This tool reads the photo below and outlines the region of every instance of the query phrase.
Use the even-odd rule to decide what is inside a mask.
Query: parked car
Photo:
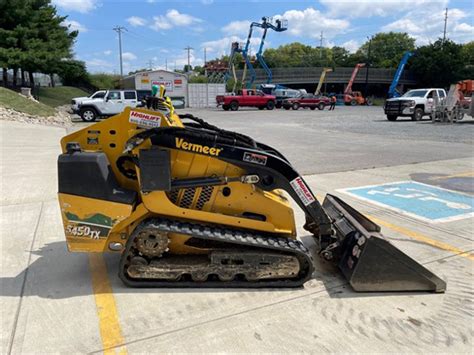
[[[403,96],[386,100],[384,107],[384,111],[388,120],[391,121],[395,121],[398,117],[403,116],[411,117],[412,120],[417,121],[421,120],[423,116],[431,114],[434,102],[433,97],[436,91],[439,98],[442,100],[447,97],[444,89],[436,88],[429,88],[427,89],[416,89],[406,92]]]
[[[275,95],[276,99],[276,108],[281,108],[285,99],[294,98],[301,96],[302,94],[306,94],[306,92],[303,88],[303,90],[288,89],[277,89],[272,93]]]
[[[93,98],[81,101],[81,104],[72,112],[78,113],[84,122],[93,122],[99,117],[105,117],[117,114],[123,111],[127,106],[134,107],[141,106],[141,102],[137,99],[137,92],[133,90],[107,90],[102,98]]]
[[[106,90],[100,90],[95,92],[91,95],[87,97],[76,97],[71,100],[71,108],[72,112],[77,113],[79,109],[79,107],[83,101],[93,99],[99,99],[104,97],[106,93]]]
[[[268,95],[258,90],[243,89],[236,94],[217,95],[216,98],[217,106],[222,106],[225,111],[231,110],[233,111],[237,111],[239,107],[257,107],[261,110],[265,109],[272,110],[275,108],[275,101],[276,99],[274,95]]]
[[[291,107],[293,110],[297,110],[300,108],[309,108],[312,110],[316,109],[323,110],[326,106],[330,105],[330,99],[325,96],[318,96],[311,94],[303,94],[298,97],[294,98],[286,99],[283,101],[282,106],[288,111]]]

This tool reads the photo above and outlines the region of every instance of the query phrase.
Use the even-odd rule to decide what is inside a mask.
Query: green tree
[[[206,76],[202,75],[196,75],[191,77],[190,77],[188,82],[191,83],[206,83],[208,82],[208,78]]]
[[[466,65],[474,66],[474,40],[463,45],[461,50],[463,59],[465,61]]]
[[[449,40],[444,41],[439,38],[435,43],[417,48],[416,54],[413,58],[411,68],[414,72],[420,85],[428,87],[440,87],[447,88],[450,84],[462,79],[467,79],[463,76],[466,75],[466,64],[463,55],[463,46],[455,43]]]
[[[62,79],[63,85],[72,86],[87,86],[91,85],[90,78],[88,73],[84,62],[76,60],[68,60],[66,61],[60,61],[58,68],[58,74]]]
[[[356,53],[360,60],[367,61],[369,45],[370,41],[370,62],[373,66],[381,68],[396,68],[405,51],[413,51],[415,48],[415,39],[411,37],[406,33],[401,33],[389,32],[387,33],[378,33],[369,40],[364,43]]]
[[[55,8],[50,4],[50,0],[1,0],[0,5],[0,41],[0,64],[4,69],[11,68],[15,72],[20,68],[28,71],[30,78],[30,83],[34,84],[33,72],[43,72],[51,75],[58,72],[60,65],[60,61],[72,57],[72,46],[77,35],[78,31],[71,31],[62,24],[67,17],[58,16]]]
[[[95,73],[89,75],[92,85],[98,88],[99,89],[110,89],[119,88],[120,84],[120,76],[107,73]]]

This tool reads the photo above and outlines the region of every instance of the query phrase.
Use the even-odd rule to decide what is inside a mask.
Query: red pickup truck
[[[222,106],[224,110],[228,111],[229,109],[233,111],[237,111],[239,107],[258,107],[261,111],[265,108],[269,110],[274,110],[275,106],[276,97],[272,95],[268,95],[258,90],[243,89],[236,94],[232,94],[220,95],[216,96],[217,106]]]

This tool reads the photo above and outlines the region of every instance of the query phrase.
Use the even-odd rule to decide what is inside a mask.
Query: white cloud
[[[320,3],[326,7],[329,15],[355,18],[356,17],[371,17],[375,16],[384,17],[406,12],[418,8],[424,8],[428,9],[439,4],[446,6],[449,0],[419,0],[415,1],[411,0],[361,0],[357,1],[349,0],[340,0],[336,1],[332,0],[320,0]]]
[[[244,21],[233,21],[228,24],[220,29],[227,35],[239,35],[246,34],[249,30],[249,29],[251,22],[246,20],[242,20]]]
[[[382,31],[406,32],[411,36],[416,39],[418,45],[425,45],[436,40],[442,36],[444,25],[445,10],[440,3],[436,7],[432,6],[427,8],[418,8],[405,14],[403,17],[382,27]],[[459,9],[454,8],[448,10],[447,37],[452,40],[458,42],[466,42],[471,40],[474,32],[474,27],[462,21],[470,15]]]
[[[101,70],[108,69],[112,68],[114,65],[110,62],[105,60],[94,58],[95,59],[86,60],[86,64],[89,68],[91,67],[96,70],[99,69]]]
[[[76,31],[76,30],[80,32],[87,32],[87,28],[78,22],[73,20],[67,20],[67,19],[62,22],[62,25],[68,27],[70,31]]]
[[[126,19],[126,20],[130,25],[135,27],[139,26],[143,26],[146,25],[147,21],[146,19],[136,16],[132,16]]]
[[[108,55],[112,54],[112,51],[111,50],[107,50],[103,52],[103,54],[108,56]]]
[[[357,41],[353,40],[350,40],[340,45],[349,51],[350,53],[354,53],[359,49],[360,45]],[[328,45],[328,47],[333,47],[329,45]]]
[[[98,0],[52,0],[52,4],[64,10],[71,11],[76,11],[81,13],[85,13],[89,12],[94,9],[98,6]]]
[[[208,53],[213,53],[217,56],[221,56],[225,54],[229,54],[231,49],[231,44],[234,42],[238,42],[244,45],[246,40],[240,37],[236,36],[229,36],[216,40],[204,42],[201,44],[201,48],[206,48]],[[250,53],[256,53],[257,47],[260,43],[260,38],[252,37],[250,43]]]
[[[169,9],[165,15],[154,16],[153,19],[154,22],[151,28],[157,31],[162,30],[166,30],[175,27],[183,27],[202,22],[202,20],[187,14],[180,13],[179,11],[174,9]]]
[[[159,0],[147,0],[147,4],[148,3],[152,4],[157,2]]]
[[[454,31],[459,32],[466,32],[472,34],[474,37],[474,26],[472,26],[466,23],[460,23],[454,27]]]
[[[137,56],[134,54],[130,52],[125,52],[123,53],[122,54],[122,59],[125,61],[131,61],[137,59]]]
[[[291,10],[287,11],[281,15],[276,15],[275,18],[282,18],[288,20],[288,28],[287,32],[291,35],[296,36],[308,36],[314,38],[319,38],[321,31],[324,31],[324,36],[327,38],[332,38],[339,34],[346,32],[350,25],[350,21],[343,19],[331,18],[325,14],[311,7],[304,10]]]
[[[201,0],[201,3],[205,5],[210,5],[214,3],[214,0]]]

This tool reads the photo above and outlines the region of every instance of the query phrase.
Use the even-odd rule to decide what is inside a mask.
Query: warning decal
[[[313,202],[315,201],[315,199],[313,195],[306,185],[302,178],[298,177],[296,178],[290,182],[290,184],[297,194],[305,206],[307,206]]]
[[[159,116],[149,114],[135,111],[130,111],[129,122],[135,124],[136,124],[141,127],[152,128],[160,127],[161,119],[161,117]]]

